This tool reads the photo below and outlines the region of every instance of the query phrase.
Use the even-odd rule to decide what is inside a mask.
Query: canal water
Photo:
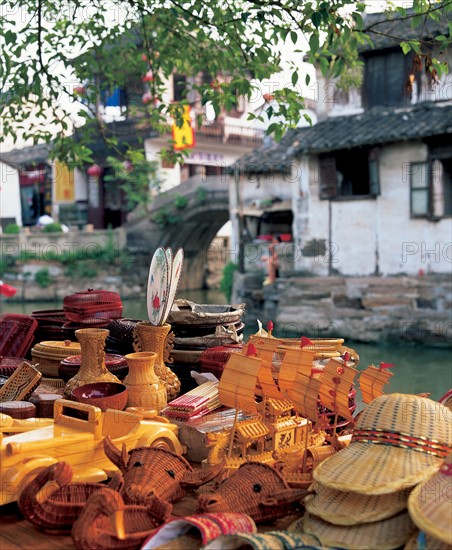
[[[396,366],[391,370],[394,374],[391,380],[388,392],[416,393],[427,392],[431,393],[431,398],[437,400],[452,387],[452,354],[450,349],[443,349],[424,346],[416,346],[389,344],[365,344],[347,340],[345,344],[355,349],[360,356],[359,370],[363,369],[370,364],[378,366],[380,362],[391,363]],[[35,310],[62,308],[62,303],[45,302],[33,303],[13,303],[3,300],[0,304],[0,313],[12,312],[28,314]],[[201,290],[197,291],[185,291],[176,297],[185,298],[199,304],[227,304],[226,299],[220,291],[210,290]],[[134,319],[147,319],[146,302],[142,299],[123,301],[123,316]],[[246,319],[245,337],[257,331],[256,319]],[[267,319],[260,319],[265,326]],[[274,333],[277,337],[277,326]]]

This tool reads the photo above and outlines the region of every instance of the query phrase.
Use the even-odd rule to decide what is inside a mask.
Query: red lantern
[[[87,172],[88,176],[93,177],[100,177],[103,171],[101,166],[94,164],[87,169]]]

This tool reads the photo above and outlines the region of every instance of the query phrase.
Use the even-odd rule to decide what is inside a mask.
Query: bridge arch
[[[147,215],[139,220],[131,221],[126,225],[128,247],[148,258],[158,246],[169,246],[176,250],[182,246],[185,255],[184,266],[179,286],[180,290],[205,288],[205,266],[212,241],[218,232],[230,218],[228,185],[226,176],[214,176],[203,178],[195,177],[168,191],[159,195],[152,204]]]

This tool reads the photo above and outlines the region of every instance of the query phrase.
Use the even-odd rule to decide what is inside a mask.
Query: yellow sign
[[[66,164],[65,164],[56,160],[55,165],[55,202],[74,202],[74,171],[69,169]]]
[[[195,136],[194,131],[191,124],[191,114],[190,116],[191,107],[188,105],[184,105],[183,120],[182,127],[179,127],[175,124],[173,124],[172,129],[172,133],[174,142],[173,146],[175,150],[181,150],[189,148],[193,148],[195,145]]]

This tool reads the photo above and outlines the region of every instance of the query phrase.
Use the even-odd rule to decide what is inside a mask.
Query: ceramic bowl
[[[99,407],[102,411],[106,411],[108,408],[112,409],[123,410],[127,404],[128,394],[126,386],[122,384],[113,382],[96,382],[94,383],[86,384],[73,389],[71,393],[72,399],[78,402],[89,404]]]

